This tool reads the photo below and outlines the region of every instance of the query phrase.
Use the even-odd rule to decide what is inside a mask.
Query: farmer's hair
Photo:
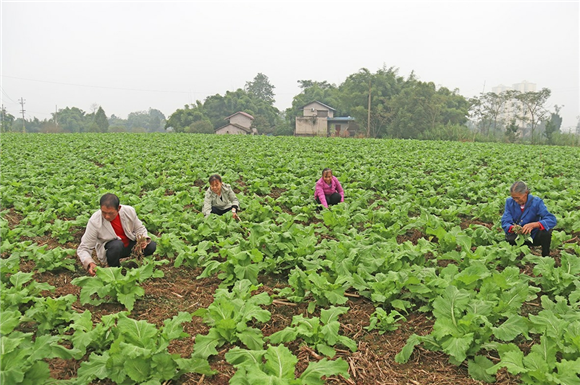
[[[510,193],[514,193],[521,194],[530,192],[528,187],[524,182],[520,181],[515,181],[517,182],[513,183],[510,189]]]
[[[323,177],[325,173],[329,171],[332,173],[332,170],[329,168],[324,168],[322,171],[322,175]]]
[[[214,181],[216,180],[220,182],[222,182],[221,176],[218,174],[214,174],[209,177],[209,182],[210,184]]]
[[[100,199],[100,207],[105,207],[117,209],[119,208],[120,202],[119,198],[114,194],[110,193],[105,193]]]

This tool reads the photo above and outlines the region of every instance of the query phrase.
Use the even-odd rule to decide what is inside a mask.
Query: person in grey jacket
[[[231,211],[234,219],[239,219],[237,212],[239,206],[239,202],[233,190],[229,184],[222,183],[221,176],[217,174],[210,175],[209,181],[210,187],[206,190],[202,212],[207,217],[211,214],[223,215],[227,212]]]
[[[137,216],[134,208],[126,205],[121,206],[119,199],[115,194],[107,193],[100,198],[100,209],[92,215],[88,222],[85,232],[77,249],[77,254],[83,266],[90,275],[94,276],[96,264],[92,257],[92,253],[95,249],[97,258],[102,264],[106,263],[111,267],[120,267],[120,258],[129,257],[139,235],[146,238],[147,242],[143,246],[143,255],[152,255],[156,249],[156,243],[149,238],[147,230]]]

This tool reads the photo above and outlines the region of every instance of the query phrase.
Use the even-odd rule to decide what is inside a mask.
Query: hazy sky
[[[562,105],[563,129],[575,126],[580,113],[579,2],[484,1],[427,2],[361,1],[264,1],[100,2],[2,1],[2,64],[1,73],[2,103],[13,116],[21,117],[19,99],[25,98],[26,117],[50,118],[56,108],[77,107],[91,113],[93,104],[101,105],[107,114],[126,118],[130,112],[158,109],[168,117],[178,108],[213,95],[242,88],[259,73],[265,74],[275,88],[276,107],[283,110],[291,106],[292,98],[299,93],[298,80],[326,81],[338,85],[363,67],[375,72],[384,66],[398,68],[400,75],[407,77],[413,70],[418,79],[459,91],[463,96],[472,97],[501,84],[509,86],[525,80],[552,91],[549,106]]]

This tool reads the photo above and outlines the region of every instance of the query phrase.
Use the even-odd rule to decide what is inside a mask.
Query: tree
[[[518,117],[522,122],[530,124],[531,137],[532,145],[535,139],[534,136],[535,129],[540,122],[545,119],[548,113],[547,109],[545,108],[545,104],[552,93],[549,89],[545,88],[537,92],[528,92],[524,93],[518,92],[514,93],[515,100],[519,103],[519,109],[521,113]]]
[[[109,123],[105,113],[101,106],[99,106],[97,111],[96,112],[94,122],[98,128],[98,132],[107,132],[109,127]]]
[[[354,117],[361,127],[367,127],[368,135],[372,137],[381,137],[387,135],[388,127],[393,117],[393,112],[391,107],[391,103],[394,97],[398,96],[407,83],[415,79],[412,73],[407,82],[403,77],[399,76],[397,68],[384,66],[373,74],[364,67],[356,73],[349,76],[339,87],[339,97],[340,101],[337,105],[342,115],[348,115]]]
[[[193,133],[210,134],[216,133],[213,127],[213,126],[209,120],[205,119],[206,120],[200,120],[193,123],[183,132]]]
[[[109,125],[109,132],[123,132],[128,131],[127,126],[127,121],[128,120],[117,117],[114,113],[109,117],[108,121]]]
[[[507,141],[511,143],[515,142],[518,137],[519,132],[519,128],[516,122],[516,118],[514,117],[506,127],[504,135],[505,135]]]
[[[545,126],[544,134],[546,137],[549,144],[553,144],[553,135],[556,133],[560,133],[561,124],[562,122],[562,118],[559,114],[562,107],[556,105],[554,106],[555,112],[550,114],[550,119],[546,121]]]
[[[6,108],[2,106],[1,115],[1,122],[0,131],[3,132],[7,132],[11,130],[13,122],[14,122],[15,118],[14,116],[7,112]]]
[[[127,127],[132,131],[137,132],[141,132],[147,129],[149,124],[149,114],[145,111],[135,111],[137,112],[132,112],[128,114],[127,123]],[[144,130],[137,130],[142,129]]]
[[[498,94],[491,92],[487,93],[481,93],[479,97],[474,97],[469,100],[469,115],[481,134],[486,135],[490,134],[490,129],[493,129],[494,136],[497,136],[498,132],[501,132],[503,128],[503,118],[506,113],[507,103],[512,97],[510,92],[503,92]]]
[[[433,82],[428,83],[411,80],[395,98],[390,102],[393,116],[388,132],[389,136],[396,138],[425,138],[427,133],[429,137],[438,137],[434,132],[448,126],[463,126],[467,120],[469,102],[455,91],[451,91],[444,87],[437,89]]]
[[[248,82],[247,81],[244,89],[247,93],[271,106],[272,106],[275,100],[274,97],[275,96],[273,91],[275,87],[271,85],[267,76],[259,72],[252,81]]]
[[[64,132],[84,132],[86,124],[85,123],[85,112],[77,107],[73,107],[71,108],[67,107],[64,109],[62,109],[55,113],[54,116],[58,122],[59,126],[63,129]]]

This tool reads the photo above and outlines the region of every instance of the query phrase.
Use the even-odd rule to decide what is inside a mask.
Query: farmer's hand
[[[96,272],[96,267],[97,267],[95,263],[89,263],[87,271],[89,275],[94,276],[95,276]]]
[[[527,224],[526,223],[523,227],[522,225],[521,232],[523,234],[530,234],[533,229],[541,227],[539,222],[532,222]]]
[[[150,238],[146,238],[145,242],[143,242],[142,247],[142,249],[144,249],[150,244],[151,240]]]
[[[234,208],[232,208],[232,215],[234,219],[239,220],[240,220],[240,219],[237,214],[237,210]]]

